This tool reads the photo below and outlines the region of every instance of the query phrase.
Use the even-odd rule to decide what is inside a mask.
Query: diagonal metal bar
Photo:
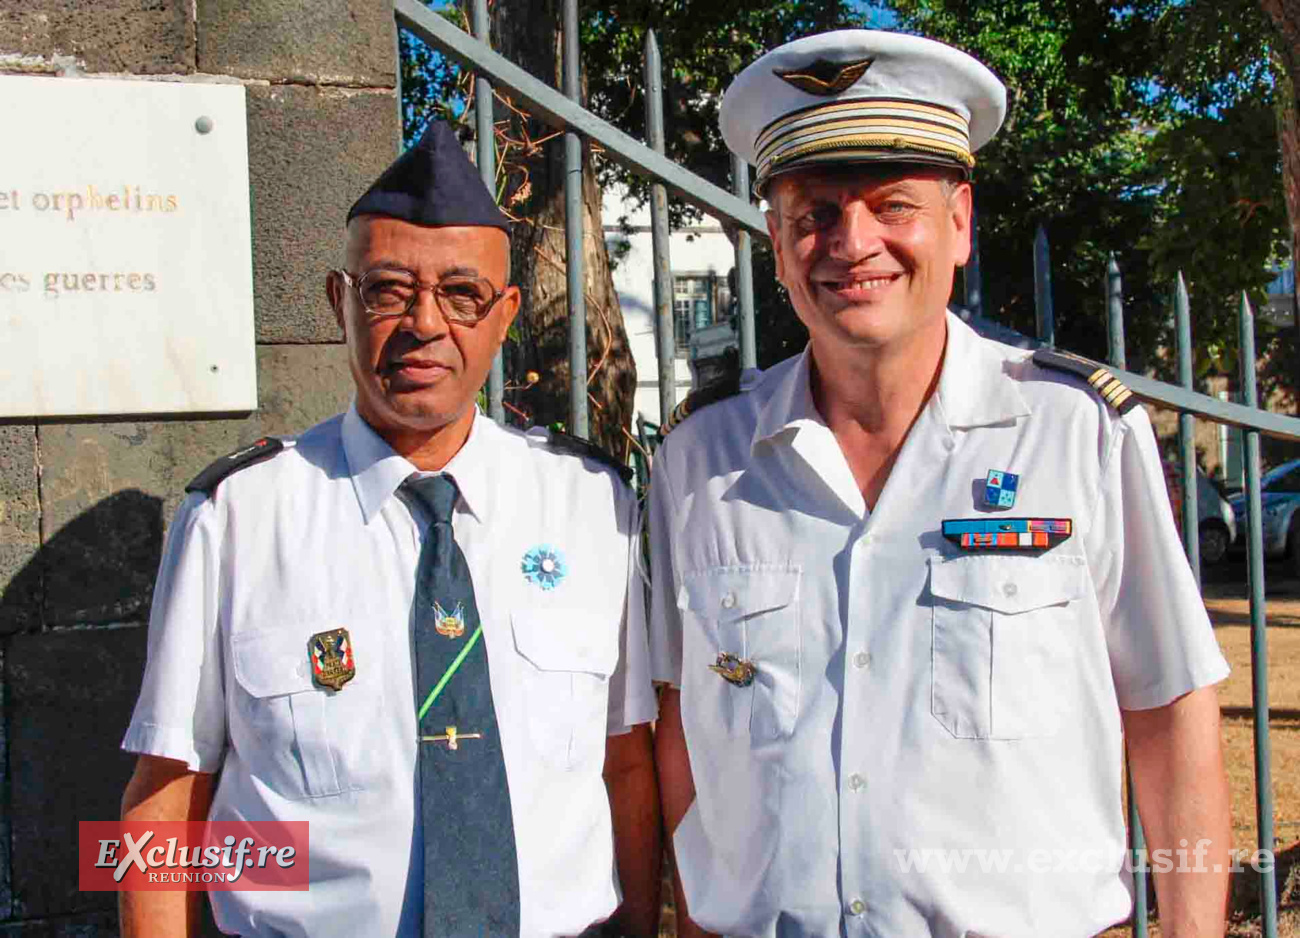
[[[1112,368],[1108,369],[1142,400],[1154,405],[1187,412],[1196,416],[1248,430],[1256,430],[1269,436],[1300,442],[1300,418],[1282,415],[1218,399],[1127,371]]]
[[[755,234],[767,237],[765,221],[757,208],[699,177],[592,114],[475,39],[416,0],[394,0],[394,10],[398,23],[465,67],[487,77],[496,88],[510,92],[529,108],[534,116],[559,128],[579,133],[604,148],[607,156],[639,174],[658,179],[682,198],[713,215],[742,225]]]

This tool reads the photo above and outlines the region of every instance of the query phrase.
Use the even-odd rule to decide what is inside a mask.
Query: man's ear
[[[775,264],[775,273],[777,281],[783,284],[783,262],[782,243],[779,236],[780,228],[780,217],[775,209],[769,209],[764,215],[768,230],[773,252]]]
[[[954,263],[956,267],[964,267],[970,259],[972,248],[973,191],[969,182],[961,182],[953,191],[948,202],[948,208],[957,237],[954,250]]]
[[[325,289],[328,301],[334,313],[337,322],[345,337],[347,332],[346,324],[344,316],[344,308],[346,285],[339,274],[332,270],[327,273],[325,284]]]
[[[494,337],[497,349],[503,344],[508,334],[509,329],[517,316],[521,305],[521,292],[517,286],[512,285],[506,288],[497,305],[497,329]]]

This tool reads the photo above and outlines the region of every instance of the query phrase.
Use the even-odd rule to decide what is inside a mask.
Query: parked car
[[[1294,573],[1300,575],[1300,516],[1296,513],[1300,505],[1300,458],[1278,465],[1264,474],[1261,479],[1261,497],[1263,541],[1265,556],[1271,558],[1286,557]],[[1230,501],[1240,537],[1235,545],[1245,547],[1246,517],[1246,493],[1232,495]]]
[[[1210,478],[1198,468],[1196,472],[1198,501],[1198,529],[1199,551],[1202,565],[1213,565],[1222,561],[1236,538],[1237,525],[1233,509],[1219,484]],[[1175,522],[1181,536],[1182,528],[1182,494],[1181,473],[1176,462],[1171,459],[1164,459],[1163,464],[1165,479]]]
[[[1237,526],[1234,511],[1221,486],[1198,469],[1197,474],[1199,533],[1199,552],[1203,566],[1221,563],[1237,536]]]

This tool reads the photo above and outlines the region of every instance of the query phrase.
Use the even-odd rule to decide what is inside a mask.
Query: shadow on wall
[[[77,821],[117,819],[121,796],[135,759],[118,748],[140,686],[145,658],[148,610],[163,543],[163,500],[137,490],[124,490],[104,499],[73,519],[50,537],[0,594],[0,631],[3,635],[5,737],[9,784],[0,822],[8,822],[11,910],[0,903],[0,917],[19,922],[69,916],[95,934],[114,934],[117,929],[98,925],[115,918],[116,894],[77,891]]]
[[[131,488],[109,496],[74,518],[49,538],[11,581],[0,598],[0,630],[11,633],[16,627],[58,626],[95,625],[146,618],[163,543],[163,500]]]

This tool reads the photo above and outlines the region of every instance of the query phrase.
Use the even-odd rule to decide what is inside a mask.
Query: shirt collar
[[[1030,414],[1031,410],[1018,389],[1017,383],[1004,370],[1005,360],[993,347],[950,310],[946,315],[947,337],[944,360],[936,396],[940,415],[949,429],[983,426],[1007,422]],[[811,395],[811,344],[783,372],[773,375],[769,393],[760,408],[751,447],[786,430],[808,425],[826,426]]]
[[[358,413],[354,401],[343,418],[341,436],[352,484],[366,524],[370,522],[404,481],[419,472],[410,461],[396,453]],[[490,489],[488,473],[491,463],[485,451],[490,444],[485,438],[495,427],[475,408],[475,419],[466,442],[443,470],[453,475],[465,506],[481,521],[488,508]]]
[[[781,371],[772,376],[766,399],[761,403],[751,444],[751,449],[787,429],[797,429],[808,424],[825,425],[824,421],[817,410],[811,394],[811,346],[807,345],[802,353]]]
[[[965,428],[1005,423],[1030,414],[1031,409],[1019,390],[1018,382],[1007,374],[1007,360],[992,342],[984,339],[950,310],[947,314],[947,340],[944,363],[936,396],[941,415],[949,428]]]

